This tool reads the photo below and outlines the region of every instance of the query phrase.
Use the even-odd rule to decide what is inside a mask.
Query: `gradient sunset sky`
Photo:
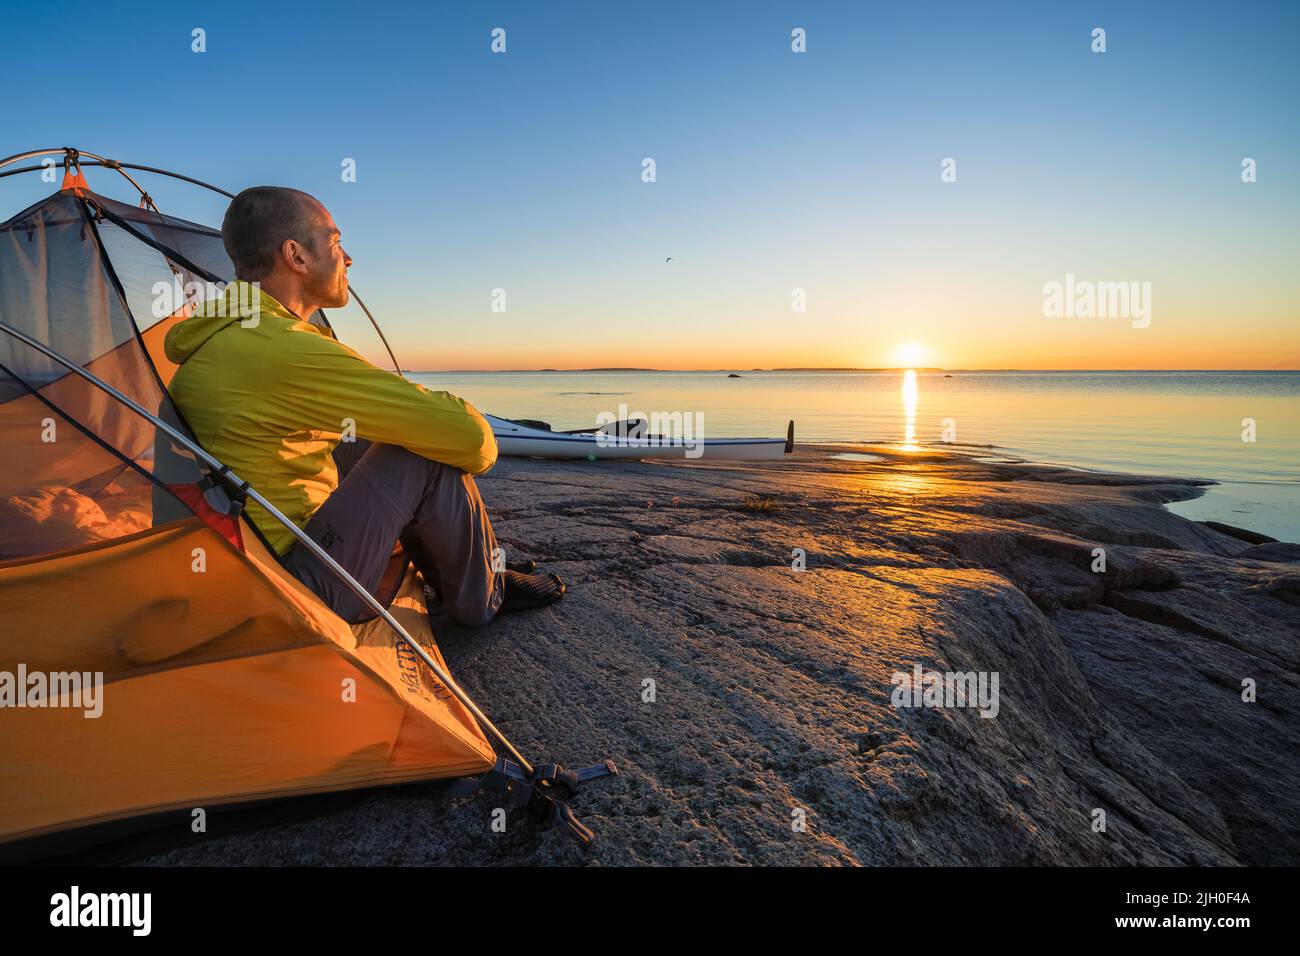
[[[631,366],[674,368],[931,365],[952,368],[1300,368],[1300,59],[1294,55],[1300,4],[1101,3],[956,5],[780,4],[350,4],[167,4],[152,12],[92,4],[27,4],[9,9],[0,48],[10,75],[0,153],[69,144],[131,162],[167,167],[235,190],[264,182],[306,188],[331,207],[354,261],[352,281],[382,322],[404,366],[415,369]],[[1082,280],[1151,282],[1152,323],[1136,330],[1127,319],[1044,318],[1043,285],[1070,273]],[[218,225],[225,201],[190,186],[148,181],[162,211]],[[31,174],[0,180],[0,220],[51,190]],[[378,340],[353,314],[339,323],[343,339],[380,362]],[[107,172],[89,171],[92,188],[129,199]],[[792,28],[806,28],[808,53],[790,52]],[[507,30],[507,54],[489,51],[492,28]],[[1092,28],[1107,30],[1107,53],[1090,52]],[[1257,183],[1241,183],[1242,158],[1257,160]],[[957,159],[957,183],[941,183],[940,162]],[[206,29],[208,53],[191,52],[192,28]],[[655,158],[658,182],[641,182],[642,158]],[[357,160],[357,183],[340,181],[343,158]],[[792,289],[806,289],[807,313],[791,312]],[[491,312],[492,289],[506,289],[507,312]],[[904,342],[919,342],[921,352],[899,359]]]

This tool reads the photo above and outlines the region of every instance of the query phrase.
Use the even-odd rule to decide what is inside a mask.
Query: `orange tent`
[[[208,479],[200,461],[150,421],[11,334],[0,339],[0,622],[0,844],[139,815],[372,785],[473,775],[493,769],[497,756],[462,695],[447,688],[382,618],[349,627],[288,573]],[[165,391],[172,368],[159,353],[163,330],[188,311],[184,303],[153,320],[158,284],[232,274],[218,231],[91,194],[78,174],[61,191],[0,225],[0,322],[83,367],[164,422],[181,422]],[[428,624],[420,579],[398,560],[389,613],[446,673]]]

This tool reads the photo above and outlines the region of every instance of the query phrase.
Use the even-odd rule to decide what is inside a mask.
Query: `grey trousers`
[[[503,600],[503,575],[491,568],[497,543],[473,477],[459,469],[423,458],[401,447],[360,441],[340,443],[333,455],[340,471],[340,483],[305,525],[304,532],[375,596],[395,543],[400,539],[404,549],[427,583],[440,590],[444,606],[454,620],[473,627],[493,620]],[[376,616],[319,558],[297,541],[282,561],[285,567],[348,623],[358,623]]]

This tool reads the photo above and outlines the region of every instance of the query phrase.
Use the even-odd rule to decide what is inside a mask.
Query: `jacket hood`
[[[269,316],[299,321],[277,301],[254,284],[242,281],[236,281],[228,285],[222,295],[199,304],[193,315],[179,322],[167,332],[164,342],[164,352],[169,360],[179,365],[187,361],[215,334],[236,323],[244,323],[246,327],[254,327]]]

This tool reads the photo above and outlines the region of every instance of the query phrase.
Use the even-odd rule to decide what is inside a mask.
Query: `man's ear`
[[[308,274],[310,270],[303,253],[302,246],[296,240],[286,239],[282,244],[280,250],[282,259],[289,269],[300,274]]]

